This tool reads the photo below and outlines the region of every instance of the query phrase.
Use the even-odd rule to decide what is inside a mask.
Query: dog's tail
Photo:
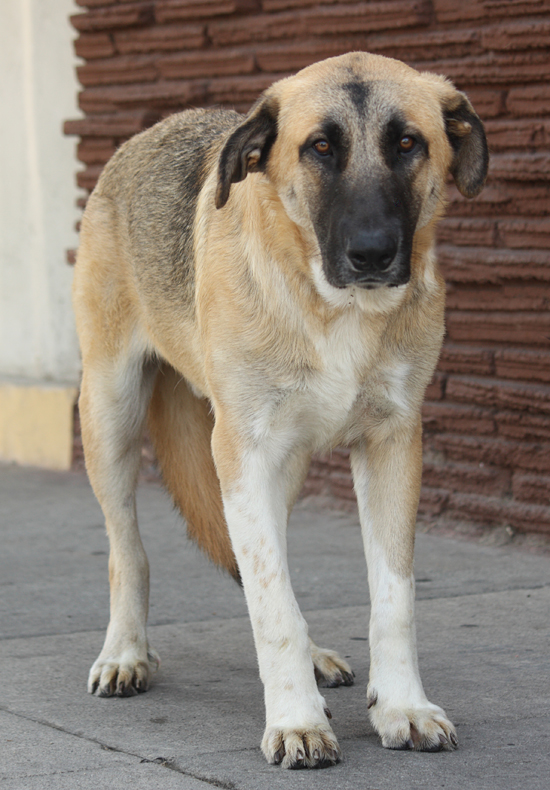
[[[224,568],[240,583],[240,574],[234,554],[224,516],[220,487],[211,450],[211,438],[214,422],[208,400],[195,397],[184,379],[171,366],[165,365],[159,371],[150,405],[148,421],[150,433],[161,469],[164,482],[174,501],[186,520],[189,535],[214,563]]]

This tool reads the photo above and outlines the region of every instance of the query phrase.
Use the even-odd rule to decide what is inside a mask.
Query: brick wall
[[[91,191],[105,162],[122,141],[169,113],[191,106],[224,105],[246,111],[258,94],[274,80],[317,60],[353,49],[366,50],[401,59],[417,68],[447,74],[471,99],[485,123],[493,156],[487,188],[474,202],[464,200],[452,186],[448,217],[441,223],[439,256],[448,284],[447,335],[439,366],[424,406],[425,467],[421,509],[424,513],[493,524],[505,524],[522,531],[550,532],[550,57],[550,0],[384,0],[380,2],[354,2],[299,0],[160,0],[145,2],[118,0],[76,0],[86,10],[71,19],[78,33],[75,52],[85,60],[78,70],[84,119],[66,122],[66,133],[80,136],[78,155],[85,167],[76,175],[79,185]],[[347,452],[339,451],[315,460],[306,490],[329,493],[346,501],[353,497]]]

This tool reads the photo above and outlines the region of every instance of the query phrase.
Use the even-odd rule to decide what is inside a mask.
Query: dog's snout
[[[385,271],[390,267],[396,256],[398,249],[398,241],[393,234],[380,229],[374,230],[362,230],[353,235],[347,245],[346,254],[354,269],[363,273],[380,273]]]

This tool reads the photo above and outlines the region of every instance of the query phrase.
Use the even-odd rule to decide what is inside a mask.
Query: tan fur
[[[170,367],[163,366],[157,377],[149,409],[148,424],[162,473],[163,480],[174,501],[186,519],[188,534],[210,558],[215,563],[225,568],[239,582],[240,578],[223,513],[223,506],[218,478],[212,456],[211,443],[214,421],[208,401],[193,394],[185,380]]]
[[[442,709],[426,700],[418,672],[414,632],[412,567],[415,521],[421,481],[421,403],[437,361],[444,330],[444,286],[434,254],[436,224],[444,211],[448,172],[468,198],[481,190],[488,165],[483,128],[466,97],[440,76],[421,74],[396,61],[360,52],[318,63],[268,89],[245,118],[226,111],[191,111],[173,116],[124,144],[105,168],[85,212],[74,282],[74,301],[84,369],[80,404],[87,469],[106,518],[110,541],[111,619],[103,649],[90,673],[89,690],[105,696],[144,692],[158,657],[147,642],[148,565],[138,532],[135,497],[142,431],[147,416],[166,486],[188,523],[189,534],[212,560],[243,581],[265,690],[267,724],[262,747],[268,760],[288,767],[332,765],[341,755],[313,674],[332,685],[352,683],[352,671],[342,658],[311,643],[291,588],[286,557],[286,524],[314,451],[343,444],[350,446],[371,590],[371,671],[368,699],[371,718],[386,747],[430,749],[456,745],[456,732]],[[397,238],[387,264],[364,262],[348,245],[362,233]],[[314,152],[316,138],[330,137],[330,169]],[[415,155],[407,159],[397,147],[407,136],[415,139]]]

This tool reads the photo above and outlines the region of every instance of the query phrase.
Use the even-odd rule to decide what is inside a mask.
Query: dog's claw
[[[378,693],[375,691],[377,690],[373,690],[368,694],[367,699],[367,709],[369,709],[373,707],[376,703],[378,699]]]

